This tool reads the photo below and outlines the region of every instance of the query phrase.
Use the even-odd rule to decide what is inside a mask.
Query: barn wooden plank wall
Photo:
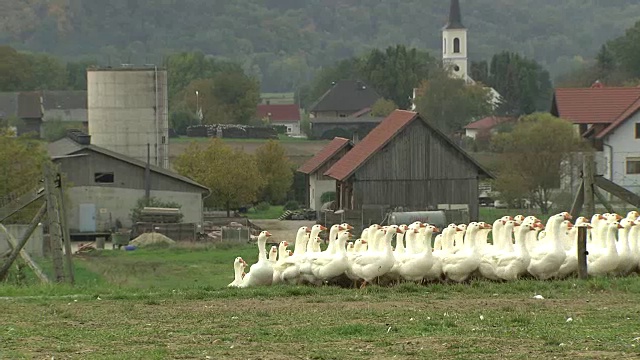
[[[468,204],[470,217],[475,221],[478,217],[478,181],[480,169],[463,155],[460,151],[431,130],[422,120],[417,120],[410,124],[388,144],[382,149],[374,154],[349,180],[353,185],[353,201],[345,201],[345,205],[359,210],[364,205],[387,205],[391,207],[400,206],[417,210],[436,209],[439,204]],[[345,200],[349,198],[348,193],[343,195]]]

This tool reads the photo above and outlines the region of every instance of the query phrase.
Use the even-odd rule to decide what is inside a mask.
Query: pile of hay
[[[152,233],[145,233],[132,240],[129,244],[135,246],[139,248],[150,246],[159,245],[171,245],[175,244],[175,241],[160,233],[150,232]]]

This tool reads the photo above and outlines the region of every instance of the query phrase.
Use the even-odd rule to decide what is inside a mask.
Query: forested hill
[[[440,53],[440,30],[447,19],[449,0],[118,0],[100,1],[78,0],[0,0],[0,42],[23,50],[48,52],[68,59],[90,57],[103,64],[160,62],[169,53],[195,50],[240,61],[246,69],[260,78],[264,90],[275,91],[289,90],[307,81],[320,66],[357,54],[368,48],[386,46],[400,43],[429,50],[436,56]],[[464,24],[470,29],[470,55],[473,61],[485,59],[502,50],[514,50],[539,61],[555,75],[567,71],[585,58],[591,58],[605,41],[620,35],[640,17],[640,2],[634,0],[461,0]]]

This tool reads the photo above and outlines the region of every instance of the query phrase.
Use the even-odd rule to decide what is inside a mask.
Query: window
[[[107,184],[114,183],[114,173],[112,172],[103,172],[99,173],[95,173],[94,175],[94,179],[95,183],[102,183]]]
[[[640,139],[640,123],[636,123],[635,126],[635,139]]]
[[[287,133],[290,134],[292,133],[292,127],[287,127]]]
[[[340,116],[338,117],[342,118],[346,118],[347,116],[347,115],[343,113],[338,115]]]
[[[453,47],[454,47],[453,52],[456,53],[460,53],[460,39],[455,37]]]
[[[640,174],[640,158],[627,158],[626,161],[626,173],[630,175],[633,174]]]

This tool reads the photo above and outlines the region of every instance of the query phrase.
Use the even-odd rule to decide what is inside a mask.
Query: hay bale
[[[175,244],[175,241],[160,233],[150,232],[152,233],[145,233],[139,236],[130,242],[130,245],[133,245],[139,248],[141,248],[153,245],[170,245]]]

